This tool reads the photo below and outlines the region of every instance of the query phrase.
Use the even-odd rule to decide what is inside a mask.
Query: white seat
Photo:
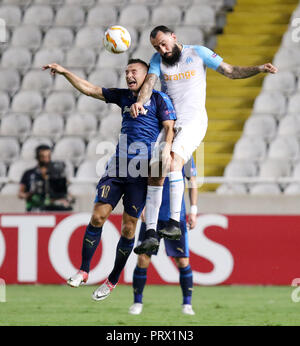
[[[127,0],[97,0],[97,3],[102,5],[102,4],[105,5],[109,4],[115,6],[122,6],[126,4],[127,4]]]
[[[117,16],[118,16],[116,8],[110,5],[109,6],[103,5],[101,6],[96,6],[92,8],[88,11],[86,24],[89,26],[103,27],[108,26],[114,23],[117,23]]]
[[[20,76],[17,70],[10,68],[2,69],[1,67],[0,71],[1,79],[0,87],[0,91],[8,92],[11,96],[12,95],[19,89],[20,85]]]
[[[161,25],[162,22],[165,26],[171,25],[173,26],[178,25],[181,23],[182,13],[181,9],[177,6],[173,5],[174,6],[163,5],[161,6],[155,7],[152,12],[151,25],[156,26]]]
[[[133,58],[137,58],[141,59],[147,63],[149,62],[153,54],[153,50],[150,48],[146,46],[141,46],[137,48],[132,55]]]
[[[265,141],[261,138],[257,137],[249,137],[243,136],[245,137],[240,138],[235,145],[233,155],[234,160],[241,160],[262,161],[266,156],[267,150],[267,146]]]
[[[175,28],[175,33],[177,37],[178,42],[185,44],[194,45],[204,45],[205,41],[205,38],[202,30],[201,30],[197,27],[184,27],[178,26],[180,27]]]
[[[269,114],[274,116],[279,119],[283,116],[286,110],[286,99],[282,93],[278,92],[262,92],[255,100],[253,108],[253,113],[256,114]]]
[[[92,160],[99,160],[99,158],[103,155],[107,155],[109,158],[114,153],[116,148],[117,140],[112,138],[107,140],[102,136],[98,136],[89,140],[88,145],[87,143],[86,155],[87,159]]]
[[[15,29],[13,33],[11,41],[11,45],[17,47],[23,47],[32,50],[36,51],[40,46],[42,41],[42,34],[40,31],[38,26],[32,25],[24,25]]]
[[[261,184],[256,184],[250,187],[250,191],[249,191],[251,195],[279,195],[281,194],[281,190],[278,184],[274,183],[259,183]]]
[[[108,108],[108,107],[105,102],[95,98],[89,97],[85,95],[80,95],[78,99],[77,106],[77,111],[80,113],[91,113],[98,117],[99,118],[101,118],[106,115]]]
[[[75,5],[80,6],[86,8],[90,8],[95,5],[95,0],[65,0],[65,4],[68,5]]]
[[[223,184],[218,187],[216,191],[217,194],[220,195],[243,195],[247,194],[247,188],[245,184],[239,184],[235,183],[231,184],[227,183],[228,184]]]
[[[69,135],[82,136],[86,138],[86,139],[90,138],[96,134],[97,130],[97,120],[94,114],[90,113],[84,113],[82,114],[74,114],[67,118],[65,131],[65,135]]]
[[[54,82],[53,91],[60,91],[71,92],[77,97],[82,93],[74,87],[66,78],[60,75],[56,75],[54,78]],[[72,69],[71,72],[81,78],[86,79],[86,75],[83,69]]]
[[[287,113],[290,114],[294,114],[299,116],[300,110],[300,93],[297,93],[289,97],[287,108]]]
[[[64,129],[64,124],[63,117],[56,113],[52,114],[45,113],[40,115],[34,120],[32,128],[32,134],[35,136],[41,136],[48,137],[56,141],[62,136]]]
[[[20,159],[12,163],[9,168],[8,173],[8,177],[11,182],[15,183],[19,183],[25,171],[29,169],[34,168],[36,165],[37,164],[35,160],[24,160]]]
[[[23,142],[30,132],[31,128],[31,121],[28,115],[22,114],[10,114],[2,118],[0,130],[0,134],[4,136],[14,136],[19,138],[21,142]]]
[[[251,116],[245,121],[243,132],[244,136],[255,137],[259,137],[265,140],[269,141],[275,137],[277,130],[277,125],[276,121],[274,117],[270,115],[260,115],[258,116]]]
[[[216,10],[220,10],[225,4],[226,0],[193,0],[193,4],[196,5],[208,5],[216,9]]]
[[[19,6],[9,5],[2,5],[0,8],[0,18],[2,18],[4,20],[7,27],[16,27],[20,25],[21,24],[22,14],[21,10]]]
[[[119,24],[124,26],[128,25],[132,25],[132,16],[134,15],[135,19],[133,24],[137,27],[143,27],[149,24],[150,13],[147,7],[148,6],[136,4],[130,5],[129,3],[129,5],[125,7],[121,10],[119,20]]]
[[[71,48],[73,44],[74,36],[73,32],[70,28],[60,27],[51,27],[45,34],[43,45],[46,48],[59,48],[63,50],[66,50]]]
[[[260,166],[259,171],[259,177],[266,178],[270,178],[289,177],[291,174],[291,165],[289,161],[284,159],[279,160],[277,159],[267,159],[267,160],[263,162]]]
[[[107,88],[113,87],[117,87],[118,82],[119,78],[117,73],[114,69],[110,68],[107,69],[101,69],[95,70],[89,75],[88,80],[92,84]]]
[[[55,25],[59,26],[63,26],[70,27],[76,29],[77,29],[83,25],[84,23],[85,18],[85,14],[82,8],[78,6],[66,5],[58,9],[55,19]]]
[[[57,9],[57,8],[62,6],[64,4],[65,0],[33,0],[33,3],[36,5],[50,5],[53,7],[51,8]]]
[[[36,155],[35,151],[38,146],[43,144],[47,145],[51,148],[53,144],[50,138],[37,136],[38,137],[30,137],[23,143],[20,154],[20,158],[24,159],[25,160],[31,160],[35,159],[35,155]]]
[[[12,6],[11,5],[20,7],[21,10],[28,7],[32,1],[33,0],[2,0],[2,5],[8,5]]]
[[[274,57],[273,64],[281,71],[290,71],[297,72],[299,68],[300,53],[299,49],[295,48],[293,49],[291,48],[281,47]]]
[[[77,47],[70,49],[66,54],[66,64],[68,68],[79,68],[84,69],[87,73],[93,69],[96,61],[96,54],[94,50],[92,49],[82,48]]]
[[[32,55],[28,49],[20,47],[11,47],[4,51],[2,55],[1,66],[5,68],[12,68],[17,70],[22,73],[26,72],[31,66]]]
[[[99,131],[99,135],[103,137],[103,139],[108,140],[113,140],[115,141],[119,136],[121,128],[122,120],[120,113],[109,112],[107,116],[103,119],[101,121]]]
[[[298,47],[298,42],[296,42],[293,38],[293,30],[295,29],[290,27],[285,33],[282,38],[281,45],[281,47],[284,47],[292,49]]]
[[[97,63],[97,68],[114,68],[123,71],[127,65],[128,60],[129,56],[127,52],[126,52],[122,54],[112,54],[104,50],[100,52],[99,57]]]
[[[148,47],[148,49],[152,50],[152,54],[156,53],[155,52],[154,48],[151,48],[150,38],[150,34],[153,29],[154,29],[152,25],[150,26],[148,26],[141,29],[141,32],[138,47],[140,47],[144,46]]]
[[[36,52],[36,53],[33,60],[33,64],[32,67],[36,68],[40,68],[45,65],[47,64],[54,63],[62,64],[64,59],[64,55],[63,51],[57,48],[56,49],[52,48],[43,48]]]
[[[18,140],[14,137],[0,137],[0,160],[4,163],[9,165],[19,157],[20,150],[20,146]]]
[[[300,119],[299,115],[294,115],[296,114],[292,115],[289,115],[282,118],[279,125],[278,130],[278,135],[281,136],[295,136],[299,138],[300,138]]]
[[[24,15],[23,22],[25,24],[39,25],[42,29],[46,29],[50,27],[53,23],[54,16],[54,12],[51,6],[43,5],[33,5],[29,7],[25,11]]]
[[[102,46],[101,38],[103,37],[104,32],[102,28],[96,27],[90,27],[86,26],[79,30],[76,36],[75,42],[75,46],[77,47],[84,48],[89,48],[93,49],[97,51],[101,50]]]
[[[6,166],[3,162],[0,162],[0,177],[6,177],[6,170],[7,172]]]
[[[95,160],[89,159],[82,162],[79,166],[75,177],[78,181],[86,179],[93,179],[98,180],[101,176],[103,173],[99,175],[97,173],[97,160]]]
[[[9,107],[9,104],[10,102],[8,94],[5,92],[0,92],[0,115],[3,114],[4,114],[8,111]]]
[[[24,90],[17,93],[14,97],[12,101],[12,104],[11,108],[13,112],[21,113],[25,113],[31,116],[32,117],[34,117],[42,110],[43,106],[43,98],[40,92],[36,91],[34,91]]]
[[[300,195],[300,184],[298,183],[292,183],[288,185],[284,190],[284,194],[287,195]]]
[[[212,33],[216,25],[216,16],[215,11],[212,7],[204,5],[195,5],[190,7],[189,7],[185,13],[184,22],[185,25],[195,25],[200,27],[205,33]]]
[[[84,156],[85,150],[85,144],[82,138],[80,137],[63,137],[55,145],[52,157],[53,157],[53,160],[63,160],[61,161],[67,160],[71,161],[75,166],[78,166],[82,160]]]
[[[129,4],[138,4],[147,5],[148,7],[152,7],[157,5],[162,1],[160,0],[129,0]]]
[[[292,94],[295,91],[296,87],[296,78],[294,74],[292,72],[288,71],[284,71],[276,74],[271,74],[267,75],[264,79],[263,86],[263,90],[266,91],[278,91],[287,96]]]
[[[296,164],[295,165],[293,171],[292,177],[299,179],[300,177],[300,162]]]
[[[26,73],[23,79],[22,84],[22,90],[33,91],[39,91],[44,95],[48,94],[51,89],[52,89],[53,85],[53,79],[50,73],[40,70],[30,70],[30,71]]]
[[[45,111],[49,113],[57,113],[63,116],[67,116],[72,113],[75,109],[75,103],[76,103],[74,95],[72,92],[62,91],[58,91],[52,93],[47,97],[45,105]]]
[[[187,8],[191,6],[194,2],[194,0],[187,0],[183,2],[184,1],[178,0],[162,0],[160,1],[161,5],[178,6],[182,8]]]
[[[75,197],[80,196],[92,195],[93,197],[96,193],[96,189],[95,184],[89,183],[73,183],[68,186],[68,193],[73,196]]]
[[[6,196],[17,196],[19,191],[19,184],[17,183],[8,183],[4,185],[4,186],[1,190],[1,195]]]
[[[269,158],[278,159],[282,159],[297,160],[299,157],[299,143],[295,137],[287,136],[280,136],[282,137],[278,137],[273,141],[270,144],[268,155]]]
[[[225,168],[224,173],[224,177],[230,177],[234,178],[245,177],[255,177],[257,174],[257,168],[256,164],[247,160],[232,160]]]

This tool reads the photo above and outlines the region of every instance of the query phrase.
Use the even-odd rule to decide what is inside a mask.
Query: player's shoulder
[[[157,100],[164,100],[171,101],[170,97],[165,93],[161,91],[154,89],[152,91],[152,97],[156,99]]]
[[[161,55],[157,52],[153,54],[150,60],[150,63],[155,62],[159,62],[160,64],[161,59]]]

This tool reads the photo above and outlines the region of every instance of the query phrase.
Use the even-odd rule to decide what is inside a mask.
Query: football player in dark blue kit
[[[176,264],[179,270],[179,280],[182,292],[183,299],[182,304],[182,313],[189,315],[195,314],[192,308],[192,302],[193,276],[191,267],[189,261],[189,252],[185,202],[183,196],[181,209],[180,222],[181,236],[179,240],[174,240],[164,239],[166,252],[168,256],[173,257]],[[143,308],[143,293],[147,278],[147,270],[151,261],[151,256],[157,254],[157,250],[138,255],[137,264],[133,273],[134,304],[129,309],[129,314],[137,315],[141,313]],[[196,226],[198,190],[196,178],[197,173],[193,157],[185,165],[182,171],[183,175],[189,182],[190,212],[188,216],[188,225],[191,230]],[[162,203],[160,207],[157,227],[157,231],[163,228],[169,220],[170,212],[170,204],[169,183],[167,176],[163,184]],[[146,237],[146,225],[143,213],[139,236],[138,240],[138,244],[142,243]],[[161,241],[157,233],[158,240]]]
[[[154,90],[151,98],[145,105],[146,113],[135,119],[130,116],[130,106],[135,103],[140,89],[148,72],[148,65],[140,59],[130,59],[126,68],[126,80],[128,89],[108,89],[96,86],[77,76],[58,64],[44,65],[43,70],[50,69],[51,75],[57,73],[62,75],[77,89],[84,94],[106,102],[116,104],[121,108],[122,120],[121,134],[115,153],[108,163],[106,169],[97,186],[97,192],[92,216],[89,224],[86,229],[82,246],[82,263],[79,271],[67,281],[68,285],[76,288],[87,281],[91,260],[100,241],[103,225],[121,198],[123,198],[124,211],[122,221],[121,237],[117,245],[116,255],[113,269],[104,283],[93,292],[92,299],[97,300],[104,300],[116,285],[122,271],[133,248],[136,225],[139,217],[145,205],[148,177],[148,168],[154,145],[160,132],[164,130],[165,144],[162,155],[168,160],[174,133],[175,110],[169,97],[161,92]],[[157,185],[161,178],[157,178]]]

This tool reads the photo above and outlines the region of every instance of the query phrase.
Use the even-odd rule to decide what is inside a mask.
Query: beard
[[[173,66],[179,61],[181,55],[181,51],[177,45],[175,44],[172,50],[172,52],[171,56],[167,57],[168,56],[162,56],[162,60],[166,65]]]

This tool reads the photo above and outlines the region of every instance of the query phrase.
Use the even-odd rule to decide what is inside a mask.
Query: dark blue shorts
[[[188,236],[186,221],[181,221],[180,226],[182,234],[180,240],[174,240],[164,239],[166,252],[168,256],[173,257],[189,257]],[[145,239],[145,235],[146,229],[145,223],[142,223],[140,228],[138,241],[137,245],[138,245]],[[165,221],[158,221],[158,223],[157,230],[161,229],[165,227],[166,223]],[[149,256],[158,254],[156,250],[155,252],[147,253]],[[158,240],[160,241],[162,239],[157,235]]]
[[[134,180],[133,179],[114,177],[104,176],[99,180],[97,187],[97,194],[94,202],[97,203],[99,202],[111,205],[113,209],[115,208],[122,196],[123,197],[123,201],[124,210],[127,214],[138,219],[144,208],[146,200],[147,188],[147,178],[142,178]]]

